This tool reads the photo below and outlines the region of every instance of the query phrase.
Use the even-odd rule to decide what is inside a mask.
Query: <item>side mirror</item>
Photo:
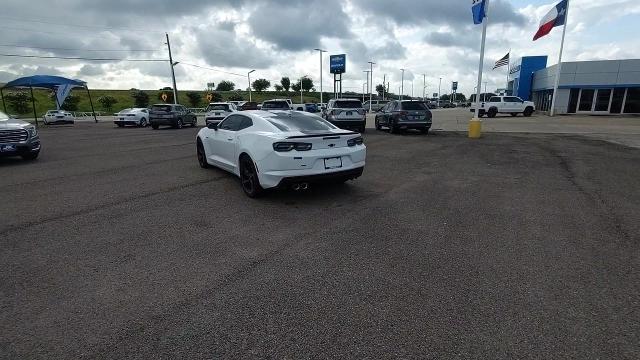
[[[218,123],[209,122],[211,123],[207,123],[207,128],[218,131]]]

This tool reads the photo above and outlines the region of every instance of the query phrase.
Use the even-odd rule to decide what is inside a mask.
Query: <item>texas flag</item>
[[[567,6],[567,0],[562,0],[545,15],[541,21],[539,28],[537,32],[534,36],[533,41],[550,33],[553,28],[555,27],[564,25],[566,20]]]

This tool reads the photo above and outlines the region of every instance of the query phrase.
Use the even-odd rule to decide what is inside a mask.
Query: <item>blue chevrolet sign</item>
[[[330,58],[330,73],[337,74],[341,74],[346,72],[346,56],[345,54],[341,54],[339,55],[331,55]]]

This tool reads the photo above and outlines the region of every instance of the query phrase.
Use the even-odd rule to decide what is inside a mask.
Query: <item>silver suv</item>
[[[30,123],[15,119],[12,119],[4,113],[0,112],[0,157],[11,156],[20,156],[26,160],[33,160],[37,158],[41,149],[40,139],[36,128]]]
[[[355,129],[361,133],[365,133],[366,117],[366,113],[361,101],[357,99],[333,99],[328,102],[327,107],[323,112],[323,118],[330,122],[336,126],[345,129]]]

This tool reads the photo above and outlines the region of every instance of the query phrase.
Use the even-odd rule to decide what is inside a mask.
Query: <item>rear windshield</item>
[[[268,121],[282,131],[299,131],[303,132],[314,131],[324,131],[337,128],[320,117],[319,116],[307,113],[286,113],[270,117],[266,117],[267,122]]]
[[[334,102],[334,108],[345,109],[356,109],[361,108],[363,107],[361,101],[357,100],[343,100],[339,101]]]
[[[169,105],[153,105],[151,109],[151,110],[156,111],[163,111],[167,112],[171,111],[171,106]]]
[[[213,105],[209,105],[206,110],[206,112],[213,111],[229,111],[229,105],[227,104],[217,104]]]
[[[427,110],[427,106],[422,102],[402,102],[402,110]]]
[[[289,104],[285,101],[272,101],[270,102],[264,102],[262,108],[263,109],[290,109]]]

